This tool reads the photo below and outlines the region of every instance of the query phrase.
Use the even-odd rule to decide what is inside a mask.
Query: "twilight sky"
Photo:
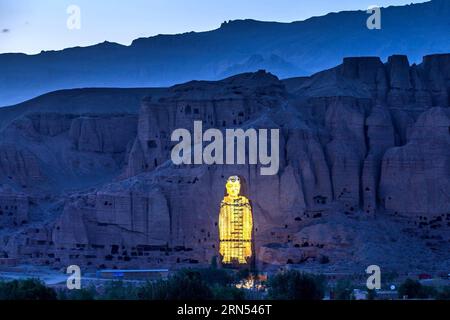
[[[257,20],[287,22],[303,20],[312,16],[317,16],[332,12],[347,10],[365,10],[371,5],[385,6],[424,2],[425,0],[271,0],[129,0],[125,1],[109,0],[0,0],[0,53],[11,52],[38,53],[42,50],[57,50],[69,47],[92,45],[106,40],[129,45],[133,39],[161,34],[172,34],[193,31],[204,31],[218,28],[223,21],[249,18]],[[69,15],[66,11],[69,5],[77,5],[81,11],[81,28],[77,30],[69,30],[66,23]]]

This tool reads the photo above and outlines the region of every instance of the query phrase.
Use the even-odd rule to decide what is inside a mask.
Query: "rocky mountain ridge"
[[[344,57],[375,55],[385,60],[389,56],[400,53],[408,55],[411,62],[419,63],[422,57],[429,54],[450,52],[449,33],[450,2],[446,0],[434,0],[423,3],[382,8],[382,30],[369,30],[365,23],[370,16],[365,10],[341,12],[290,23],[264,22],[252,20],[237,20],[224,23],[217,29],[205,32],[191,32],[175,35],[158,35],[153,37],[137,39],[129,46],[106,42],[86,47],[69,48],[59,51],[45,51],[35,55],[16,53],[0,54],[0,106],[15,104],[54,90],[93,87],[165,87],[195,79],[218,80],[235,74],[265,69],[281,78],[310,74],[338,65]]]

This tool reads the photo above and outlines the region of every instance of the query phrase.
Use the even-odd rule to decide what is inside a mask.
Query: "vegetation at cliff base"
[[[57,300],[57,295],[55,290],[46,286],[44,283],[39,280],[35,279],[28,279],[26,280],[15,280],[8,282],[0,282],[0,300]]]
[[[271,279],[270,279],[268,284],[269,290],[269,298],[279,300],[319,300],[323,299],[325,290],[325,282],[324,277],[311,275],[299,272],[294,270],[292,271],[283,272],[276,275]]]

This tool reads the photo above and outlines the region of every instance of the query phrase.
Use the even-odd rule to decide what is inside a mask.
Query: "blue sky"
[[[13,52],[37,53],[43,50],[57,50],[68,47],[92,45],[106,40],[129,45],[133,39],[160,34],[172,34],[193,31],[203,31],[216,29],[223,21],[248,18],[267,21],[291,22],[342,10],[365,10],[369,5],[388,6],[422,2],[426,1],[397,0],[236,0],[83,0],[0,0],[0,53]],[[81,30],[69,30],[65,24],[69,16],[66,11],[69,5],[77,5],[81,11]]]

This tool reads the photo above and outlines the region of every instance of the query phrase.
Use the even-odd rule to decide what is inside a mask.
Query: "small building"
[[[396,300],[399,298],[398,295],[398,291],[396,290],[377,290],[376,293],[376,299],[379,300]]]
[[[169,269],[157,269],[135,270],[125,270],[113,269],[111,270],[103,270],[97,271],[97,277],[105,279],[128,280],[150,280],[167,279],[169,273]]]

